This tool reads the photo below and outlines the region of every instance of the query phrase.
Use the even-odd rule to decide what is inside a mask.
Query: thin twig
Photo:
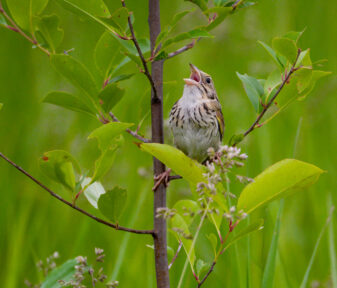
[[[145,58],[142,52],[134,32],[134,30],[130,14],[129,13],[128,20],[128,24],[131,34],[132,38],[130,39],[132,40],[140,58],[144,68],[144,73],[148,79],[151,85],[153,92],[153,98],[156,100],[160,99],[158,97],[158,96],[154,81],[153,80],[148,68],[147,65]],[[125,7],[126,7],[125,0],[121,0],[122,6]]]
[[[196,43],[199,39],[198,40],[194,40],[190,43],[175,51],[168,54],[169,55],[165,58],[168,59],[172,58],[182,53],[191,49],[195,46]]]
[[[276,98],[280,93],[285,85],[286,84],[289,82],[290,77],[294,72],[298,70],[299,69],[294,67],[296,66],[300,53],[301,53],[301,49],[298,49],[297,55],[295,60],[289,72],[285,74],[285,76],[281,84],[278,89],[274,95],[270,100],[263,108],[262,112],[259,114],[254,122],[246,132],[243,133],[244,137],[245,137],[249,134],[257,127],[259,127],[259,123],[262,118],[267,111],[273,103]],[[234,146],[239,143],[234,143],[233,146]]]
[[[214,267],[216,264],[216,262],[214,261],[211,266],[207,273],[200,282],[199,281],[197,288],[198,286],[198,288],[202,286],[202,284],[206,281],[208,277],[211,273],[213,271]]]
[[[74,206],[69,202],[51,190],[27,172],[22,168],[5,156],[0,152],[0,157],[7,161],[7,162],[13,166],[18,170],[37,184],[42,188],[48,192],[51,196],[57,199],[72,208],[100,223],[115,229],[118,230],[124,231],[137,234],[149,234],[154,236],[154,231],[152,230],[140,230],[123,227],[106,221],[93,215],[82,209],[76,206]]]
[[[9,26],[3,25],[8,29],[18,33],[24,37],[26,39],[37,47],[42,51],[49,56],[50,54],[50,52],[46,49],[41,46],[40,45],[37,41],[33,39],[23,32],[9,16],[3,8],[0,2],[0,14],[4,14],[2,15],[9,21],[12,26]]]
[[[126,133],[127,132],[134,137],[141,141],[145,143],[151,143],[151,140],[148,139],[141,136],[136,132],[129,129],[126,129]],[[114,122],[120,122],[116,116],[111,112],[109,112],[110,117],[111,117]]]
[[[169,265],[168,264],[168,269],[170,269],[178,256],[180,251],[182,247],[182,242],[180,239],[179,244],[179,245],[176,252]]]

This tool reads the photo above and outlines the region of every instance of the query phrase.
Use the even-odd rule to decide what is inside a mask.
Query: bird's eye
[[[210,84],[211,82],[211,78],[207,77],[206,79],[206,83]]]

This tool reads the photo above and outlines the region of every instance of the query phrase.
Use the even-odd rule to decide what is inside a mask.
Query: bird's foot
[[[154,191],[156,191],[162,182],[166,187],[167,187],[169,183],[169,178],[171,171],[170,167],[169,169],[168,169],[164,172],[154,177],[155,182],[156,180],[154,187],[151,189]]]

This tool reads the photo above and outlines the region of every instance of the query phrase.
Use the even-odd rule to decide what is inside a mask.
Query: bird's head
[[[189,78],[185,78],[184,80],[186,84],[185,88],[188,92],[189,90],[198,96],[205,99],[216,99],[217,97],[214,85],[211,76],[204,72],[200,70],[195,66],[192,64],[190,64],[191,74]]]

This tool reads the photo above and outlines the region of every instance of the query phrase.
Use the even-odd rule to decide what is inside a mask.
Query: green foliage
[[[105,193],[101,195],[98,201],[98,208],[105,217],[106,217],[114,223],[118,223],[118,220],[125,208],[127,197],[127,191],[124,189],[117,187],[116,187],[111,190],[109,190]]]
[[[196,5],[203,11],[207,10],[207,1],[205,0],[184,0],[190,2],[191,2]]]
[[[190,182],[196,184],[204,180],[202,166],[197,162],[188,157],[181,151],[176,148],[166,144],[150,143],[143,143],[139,145],[141,150],[146,152],[150,154],[158,159],[175,172]]]
[[[214,233],[210,233],[212,234],[208,234],[207,237],[211,245],[213,250],[214,256],[216,256],[217,252],[217,247],[218,239]]]
[[[211,265],[210,263],[207,263],[202,260],[203,259],[198,259],[196,262],[195,267],[196,265],[196,273],[199,278],[200,278],[200,275],[205,272],[208,271]]]
[[[256,209],[261,207],[273,200],[288,195],[290,191],[307,188],[309,186],[315,183],[324,171],[314,165],[293,159],[285,159],[269,167],[256,177],[253,182],[247,185],[241,193],[238,202],[237,208],[239,210],[243,209],[246,213],[250,213]]]
[[[82,112],[96,117],[95,112],[90,108],[78,97],[62,91],[55,91],[48,93],[43,100],[44,103],[48,103],[52,104],[71,110],[78,112]]]
[[[56,50],[61,43],[62,42],[64,33],[62,29],[59,28],[59,17],[56,15],[51,15],[47,16],[43,16],[39,19],[37,23],[37,27],[39,31],[43,37],[45,41],[55,54]]]
[[[191,267],[193,268],[196,260],[195,251],[193,243],[193,238],[188,226],[182,217],[178,214],[176,214],[171,218],[170,223],[172,233],[174,234],[177,240],[182,242],[184,250],[185,250],[187,257]]]
[[[3,103],[0,103],[0,111],[1,111],[3,107]]]
[[[230,7],[214,7],[206,11],[205,12],[206,15],[213,13],[216,13],[217,15],[217,16],[210,24],[206,26],[206,30],[209,31],[210,31],[220,25],[225,19],[228,16],[232,13],[232,8]]]
[[[100,196],[106,192],[104,188],[100,182],[95,182],[90,178],[88,177],[84,179],[81,184],[83,191],[84,189],[84,194],[88,201],[94,208],[98,209],[98,203]]]
[[[62,54],[55,55],[50,56],[51,65],[70,82],[79,89],[81,90],[84,102],[88,107],[97,108],[98,104],[98,100],[97,96],[98,92],[97,88],[92,76],[85,66],[81,63],[70,56]]]
[[[12,16],[17,24],[23,29],[29,31],[34,31],[34,21],[35,21],[34,17],[40,15],[48,4],[48,0],[7,0],[7,5],[10,11]]]
[[[61,150],[55,150],[53,151],[45,152],[39,160],[39,165],[42,172],[47,176],[53,180],[61,184],[65,187],[71,191],[74,191],[76,182],[75,177],[74,168],[80,175],[80,168],[77,162],[73,156],[69,153],[65,151]]]
[[[105,112],[109,112],[122,98],[124,96],[125,90],[118,87],[116,83],[112,83],[103,88],[104,89],[99,93],[98,98],[99,98],[101,103],[100,103],[102,107]]]
[[[258,80],[253,77],[246,74],[243,75],[237,72],[237,75],[242,82],[247,95],[257,113],[261,111],[260,99],[264,96],[264,91],[263,87]]]
[[[41,288],[58,288],[61,286],[58,282],[58,280],[68,281],[71,280],[76,272],[75,266],[77,263],[76,259],[70,259],[58,267],[48,274],[48,275],[43,282],[41,286]]]
[[[194,218],[194,216],[196,216],[200,208],[197,202],[188,199],[185,199],[177,201],[173,207],[173,209],[177,210],[177,212],[183,219],[188,226],[191,225],[192,222]]]
[[[288,38],[277,37],[273,39],[272,44],[274,50],[281,55],[287,58],[288,61],[290,61],[290,63],[294,63],[294,62],[296,59],[297,53],[297,49],[295,41]]]

